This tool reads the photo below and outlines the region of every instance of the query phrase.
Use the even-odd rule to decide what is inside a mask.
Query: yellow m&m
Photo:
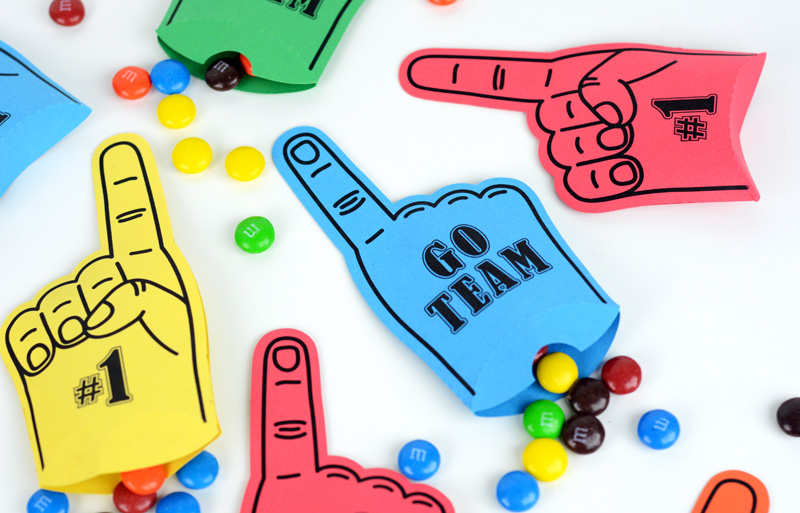
[[[165,127],[173,129],[183,128],[189,125],[194,119],[196,115],[196,108],[194,102],[189,98],[180,94],[173,94],[162,99],[157,108],[157,115],[159,120]]]
[[[523,464],[527,472],[534,476],[538,481],[552,481],[558,479],[565,471],[567,467],[568,461],[566,450],[557,440],[549,438],[540,438],[534,440],[528,444],[523,453]]]
[[[206,169],[210,164],[212,157],[212,151],[210,145],[205,141],[201,139],[192,137],[181,140],[174,148],[172,154],[173,164],[179,171],[190,174],[198,173]]]
[[[233,178],[239,181],[250,181],[258,177],[264,170],[266,164],[265,157],[257,149],[247,146],[244,146],[233,149],[227,156],[225,160],[225,167],[228,174]]]
[[[578,378],[578,368],[576,363],[571,357],[564,353],[558,352],[546,354],[538,363],[536,373],[537,380],[544,389],[550,392],[558,394],[566,393]]]

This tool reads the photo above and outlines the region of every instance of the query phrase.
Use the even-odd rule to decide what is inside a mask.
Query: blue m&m
[[[535,478],[526,472],[518,471],[512,471],[503,476],[497,484],[496,493],[497,498],[501,505],[506,509],[513,512],[518,512],[525,511],[534,506],[539,497],[539,489],[538,484]]]
[[[151,69],[150,78],[153,86],[162,93],[171,95],[183,92],[188,87],[190,80],[190,73],[184,64],[179,61],[171,59],[167,59],[159,62]]]
[[[176,492],[165,496],[158,503],[156,507],[156,513],[200,513],[200,506],[197,500],[190,494],[183,492]]]
[[[676,417],[671,413],[665,410],[653,410],[643,415],[638,424],[638,435],[641,441],[646,445],[654,449],[665,449],[671,447],[677,440],[680,434],[680,426]]]
[[[190,489],[199,489],[206,488],[214,482],[219,472],[219,465],[217,459],[209,452],[203,451],[182,467],[176,474],[179,481],[186,487]]]
[[[27,513],[67,513],[69,509],[69,503],[67,497],[64,493],[56,492],[45,490],[39,490],[32,495],[27,504]]]
[[[438,451],[434,445],[424,440],[415,440],[406,444],[401,450],[398,457],[398,465],[403,475],[410,479],[417,480],[423,480],[429,478],[435,474],[439,467],[440,461],[440,456]]]

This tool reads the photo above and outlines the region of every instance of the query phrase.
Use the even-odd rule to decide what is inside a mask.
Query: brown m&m
[[[568,402],[577,413],[585,413],[594,415],[598,415],[606,409],[609,403],[610,393],[607,386],[600,380],[592,378],[581,378],[571,388],[568,395]]]
[[[796,397],[783,402],[777,410],[777,420],[780,427],[785,433],[791,436],[800,437],[800,398]]]
[[[219,91],[227,91],[236,87],[240,82],[244,74],[244,70],[241,61],[237,58],[222,58],[211,64],[206,71],[205,76],[206,83],[213,89]]]
[[[605,433],[602,423],[595,416],[587,414],[577,414],[568,419],[562,427],[562,440],[567,447],[577,454],[589,454],[595,452],[603,444]]]

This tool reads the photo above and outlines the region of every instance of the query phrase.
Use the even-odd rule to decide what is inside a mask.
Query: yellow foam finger
[[[166,206],[151,150],[144,139],[130,133],[106,139],[95,152],[93,173],[100,226],[100,250],[86,258],[70,275],[54,281],[9,315],[0,330],[5,341],[14,338],[15,344],[0,344],[0,351],[17,389],[25,415],[41,488],[80,493],[111,493],[124,472],[164,464],[171,475],[220,434],[210,380],[206,323],[199,290],[187,263],[173,241]],[[83,318],[71,316],[62,322],[62,334],[48,334],[47,325],[37,321],[43,298],[51,311],[66,301],[74,302],[76,289],[83,302]],[[85,327],[84,338],[72,337],[80,326]],[[61,343],[63,337],[74,341],[71,346]]]

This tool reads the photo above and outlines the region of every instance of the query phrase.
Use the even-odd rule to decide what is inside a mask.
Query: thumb
[[[145,295],[142,285],[141,280],[132,280],[121,284],[114,288],[91,312],[86,321],[87,334],[91,337],[97,338],[110,336],[126,328],[139,320],[144,311]]]
[[[178,354],[176,347],[184,347],[183,342],[191,338],[191,329],[187,303],[181,296],[151,281],[136,279],[121,284],[111,291],[93,310],[86,322],[87,333],[90,337],[99,338],[110,336],[124,330],[138,322],[157,343],[172,354]]]
[[[622,125],[630,122],[635,115],[636,105],[634,94],[629,85],[619,78],[598,78],[594,76],[588,76],[580,83],[579,94],[582,100],[593,113],[603,122],[612,126]]]

